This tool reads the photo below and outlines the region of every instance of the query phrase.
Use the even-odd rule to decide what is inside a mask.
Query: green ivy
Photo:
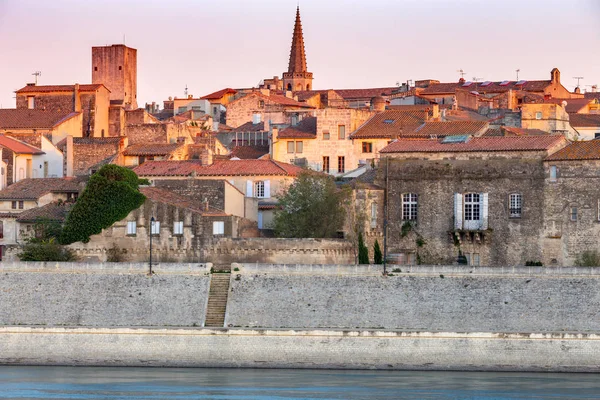
[[[136,174],[129,169],[115,165],[105,165],[96,173],[92,175],[86,187],[67,217],[61,236],[61,243],[68,244],[79,241],[87,243],[92,235],[101,233],[102,229],[112,226],[116,222],[123,219],[133,210],[141,206],[145,200],[145,196],[138,191],[139,180]]]

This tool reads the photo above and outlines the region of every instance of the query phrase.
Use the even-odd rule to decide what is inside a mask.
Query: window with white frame
[[[467,193],[464,197],[464,217],[465,221],[477,221],[481,219],[480,210],[480,193]]]
[[[377,226],[377,203],[372,203],[371,206],[371,220],[370,222],[371,228],[376,228]]]
[[[213,235],[224,235],[224,221],[213,221]]]
[[[454,213],[455,229],[462,230],[484,230],[488,229],[488,193],[455,193],[454,198]]]
[[[155,222],[151,222],[151,234],[154,235],[159,235],[160,233],[160,221],[153,221]]]
[[[536,115],[535,116],[537,120],[541,120],[542,118],[542,112],[536,112]]]
[[[127,235],[136,235],[137,231],[137,222],[135,221],[127,221]]]
[[[256,181],[254,184],[254,189],[255,197],[260,198],[264,198],[265,196],[265,182],[263,181]]]
[[[523,195],[514,193],[509,195],[509,212],[510,218],[521,218],[522,210],[522,196]]]
[[[176,235],[182,235],[183,233],[183,221],[176,221],[175,223],[174,221],[173,234]]]
[[[550,166],[550,181],[556,181],[557,179],[557,166]]]
[[[416,193],[406,193],[402,195],[402,220],[415,221],[417,220],[417,205],[418,197]]]

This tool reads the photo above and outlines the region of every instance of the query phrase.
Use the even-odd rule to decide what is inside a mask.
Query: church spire
[[[300,16],[299,5],[297,9],[294,29],[291,50],[290,54],[288,72],[290,73],[307,72],[305,49],[304,44],[301,21]]]

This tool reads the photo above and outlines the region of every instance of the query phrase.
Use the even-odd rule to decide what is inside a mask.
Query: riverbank
[[[565,333],[465,333],[443,332],[409,332],[382,330],[282,330],[262,329],[118,328],[0,327],[0,365],[122,366],[241,368],[377,369],[390,370],[520,371],[585,372],[600,372],[600,335]]]

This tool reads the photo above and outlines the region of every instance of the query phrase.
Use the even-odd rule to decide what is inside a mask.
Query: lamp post
[[[155,219],[154,217],[151,217],[150,222],[150,249],[149,268],[149,274],[150,276],[153,274],[152,267],[152,240],[153,230]]]

